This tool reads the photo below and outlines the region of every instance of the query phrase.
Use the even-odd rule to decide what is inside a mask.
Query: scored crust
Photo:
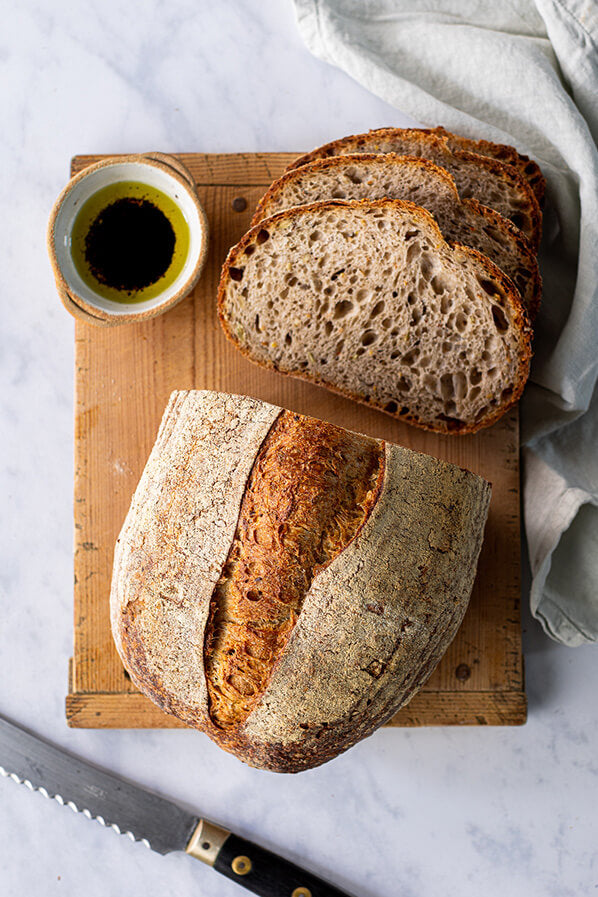
[[[156,441],[142,475],[116,545],[110,601],[112,630],[116,646],[134,684],[167,712],[173,713],[191,726],[209,722],[206,713],[207,692],[203,662],[203,635],[208,613],[210,596],[220,576],[233,537],[243,492],[257,452],[281,409],[250,398],[213,392],[174,392],[165,411]],[[171,645],[178,646],[174,657],[169,649]]]
[[[438,245],[448,248],[435,220],[427,211],[407,201],[382,199],[378,200],[349,201],[331,200],[288,209],[266,219],[246,233],[238,244],[230,250],[223,267],[218,294],[218,314],[226,336],[249,359],[262,366],[310,381],[352,399],[368,405],[416,426],[436,432],[467,434],[491,425],[519,400],[527,379],[531,355],[531,328],[517,289],[506,275],[484,256],[474,250],[459,244],[452,244],[450,248],[460,260],[468,264],[474,262],[485,275],[490,288],[498,291],[507,307],[519,347],[513,379],[498,405],[489,408],[483,418],[468,422],[461,420],[457,424],[446,418],[429,422],[406,406],[399,409],[394,402],[379,402],[375,398],[347,388],[318,372],[286,366],[279,361],[275,362],[263,351],[257,354],[255,346],[247,345],[240,333],[238,322],[231,319],[228,303],[228,289],[236,278],[240,265],[247,264],[246,257],[253,254],[263,241],[262,234],[268,239],[270,231],[279,227],[292,227],[306,215],[344,209],[370,213],[379,210],[396,210],[398,214],[409,213],[410,221],[431,233]]]
[[[387,443],[384,483],[377,504],[356,539],[314,581],[299,618],[263,698],[243,728],[243,735],[251,741],[253,756],[286,771],[297,771],[324,762],[355,744],[393,716],[428,679],[456,633],[469,602],[490,498],[490,484],[459,468]],[[316,675],[318,688],[311,687]]]
[[[245,489],[235,534],[225,565],[212,596],[204,650],[211,720],[225,734],[238,727],[254,708],[291,633],[313,578],[349,545],[364,524],[380,493],[384,463],[380,442],[353,434],[342,428],[288,411],[282,411],[270,430],[257,455]]]
[[[403,448],[345,432],[352,439],[378,445],[386,458],[373,503],[354,537],[324,568],[317,567],[290,636],[277,658],[268,681],[252,711],[231,729],[215,725],[209,711],[205,657],[209,607],[216,583],[223,573],[251,468],[282,409],[250,398],[190,390],[173,394],[116,546],[111,601],[112,628],[118,651],[135,684],[161,708],[197,728],[249,764],[278,771],[296,772],[324,763],[373,731],[414,694],[431,672],[452,639],[466,609],[473,582],[490,498],[490,487],[482,478],[455,466]],[[309,465],[301,476],[311,478]]]

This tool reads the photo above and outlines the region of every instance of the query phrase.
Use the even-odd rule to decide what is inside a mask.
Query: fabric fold
[[[543,304],[536,322],[535,356],[530,380],[522,404],[522,438],[525,446],[524,485],[524,515],[533,573],[531,610],[552,637],[570,646],[598,641],[598,486],[597,463],[598,400],[593,400],[598,376],[598,106],[598,8],[592,0],[523,0],[517,4],[472,0],[295,0],[299,29],[309,49],[322,60],[339,67],[378,96],[426,126],[440,125],[466,136],[508,143],[537,160],[547,180],[544,236],[539,259],[545,284]]]

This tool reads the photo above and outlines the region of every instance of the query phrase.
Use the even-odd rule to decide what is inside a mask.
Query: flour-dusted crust
[[[490,497],[490,484],[468,471],[400,447],[348,433],[350,439],[378,445],[384,459],[383,473],[364,521],[348,545],[314,575],[289,638],[273,666],[269,681],[249,714],[232,728],[215,725],[210,714],[205,668],[206,630],[212,596],[226,563],[250,472],[272,427],[285,411],[247,397],[193,391],[173,394],[116,547],[111,602],[112,626],[117,648],[135,684],[159,706],[197,728],[249,764],[278,771],[297,772],[324,763],[374,731],[415,693],[436,665],[452,639],[466,609],[475,574]]]
[[[357,538],[316,578],[306,598],[303,611],[261,701],[242,730],[252,760],[285,771],[296,771],[325,762],[373,732],[405,704],[429,677],[455,635],[466,610],[473,585],[490,498],[490,485],[468,471],[392,444],[386,444],[386,473],[378,503]]]
[[[281,409],[254,399],[203,391],[174,392],[166,409],[156,441],[141,478],[116,546],[110,602],[112,629],[118,651],[135,684],[165,710],[196,726],[205,721],[207,694],[203,663],[203,640],[210,597],[224,565],[234,533],[245,486],[258,450]]]
[[[461,198],[474,198],[508,218],[526,235],[536,253],[540,244],[542,225],[542,214],[535,193],[527,180],[520,175],[518,167],[499,161],[496,157],[451,147],[448,135],[419,129],[381,128],[362,134],[346,136],[319,147],[297,158],[288,168],[295,168],[318,159],[353,153],[394,153],[418,156],[428,159],[449,171],[455,179]]]

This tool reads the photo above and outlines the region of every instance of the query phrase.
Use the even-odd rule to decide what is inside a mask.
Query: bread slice
[[[516,169],[487,156],[450,148],[448,137],[418,129],[383,128],[363,134],[344,137],[322,146],[298,158],[289,168],[295,168],[315,160],[332,156],[356,153],[381,153],[394,152],[401,155],[410,155],[425,158],[446,169],[454,177],[461,199],[473,198],[512,221],[527,237],[534,251],[538,251],[541,235],[541,213],[538,202],[528,182],[521,177]]]
[[[280,772],[299,772],[334,758],[388,720],[424,684],[455,635],[466,610],[474,580],[490,498],[490,486],[482,478],[460,467],[247,397],[204,391],[173,392],[115,548],[110,605],[112,630],[117,650],[135,685],[165,711],[208,734],[216,743],[250,765]]]
[[[541,208],[544,201],[546,182],[538,164],[527,156],[519,153],[513,146],[505,144],[498,144],[482,139],[476,140],[460,136],[448,131],[442,125],[431,129],[420,129],[425,133],[429,133],[446,138],[449,147],[453,150],[462,150],[493,158],[516,169],[522,178],[528,182],[533,191]]]
[[[382,199],[373,201],[328,201],[289,209],[266,219],[250,230],[230,252],[222,270],[218,299],[219,316],[226,335],[243,353],[261,365],[310,380],[428,430],[446,433],[471,433],[494,422],[519,399],[529,371],[531,329],[515,286],[492,262],[469,247],[447,244],[431,214],[408,201]]]
[[[484,254],[512,279],[519,290],[530,319],[534,319],[540,303],[541,283],[537,260],[526,238],[513,224],[498,213],[471,199],[460,200],[453,177],[444,169],[427,160],[388,153],[337,156],[312,162],[289,171],[273,183],[258,205],[252,220],[253,227],[262,219],[290,207],[335,198],[351,200],[389,198],[411,200],[433,214],[445,239],[452,242],[459,242]]]

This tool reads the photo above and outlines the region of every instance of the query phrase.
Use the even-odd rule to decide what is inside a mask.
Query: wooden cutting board
[[[420,692],[389,723],[398,726],[465,724],[520,725],[526,718],[520,627],[520,554],[518,414],[515,409],[494,426],[473,436],[448,438],[426,433],[304,382],[258,368],[242,357],[225,339],[216,319],[215,300],[220,269],[228,250],[247,229],[256,202],[296,154],[264,153],[256,154],[185,154],[180,157],[195,177],[211,230],[209,258],[195,293],[167,314],[142,324],[99,328],[76,322],[75,433],[75,589],[74,648],[66,707],[68,724],[74,727],[173,727],[183,725],[161,711],[135,689],[124,670],[112,641],[109,622],[109,598],[113,548],[139,477],[149,453],[170,392],[175,389],[206,388],[245,394],[446,459],[481,474],[493,483],[492,503],[472,601],[462,626],[438,668]],[[81,155],[72,161],[73,175],[101,157]]]

